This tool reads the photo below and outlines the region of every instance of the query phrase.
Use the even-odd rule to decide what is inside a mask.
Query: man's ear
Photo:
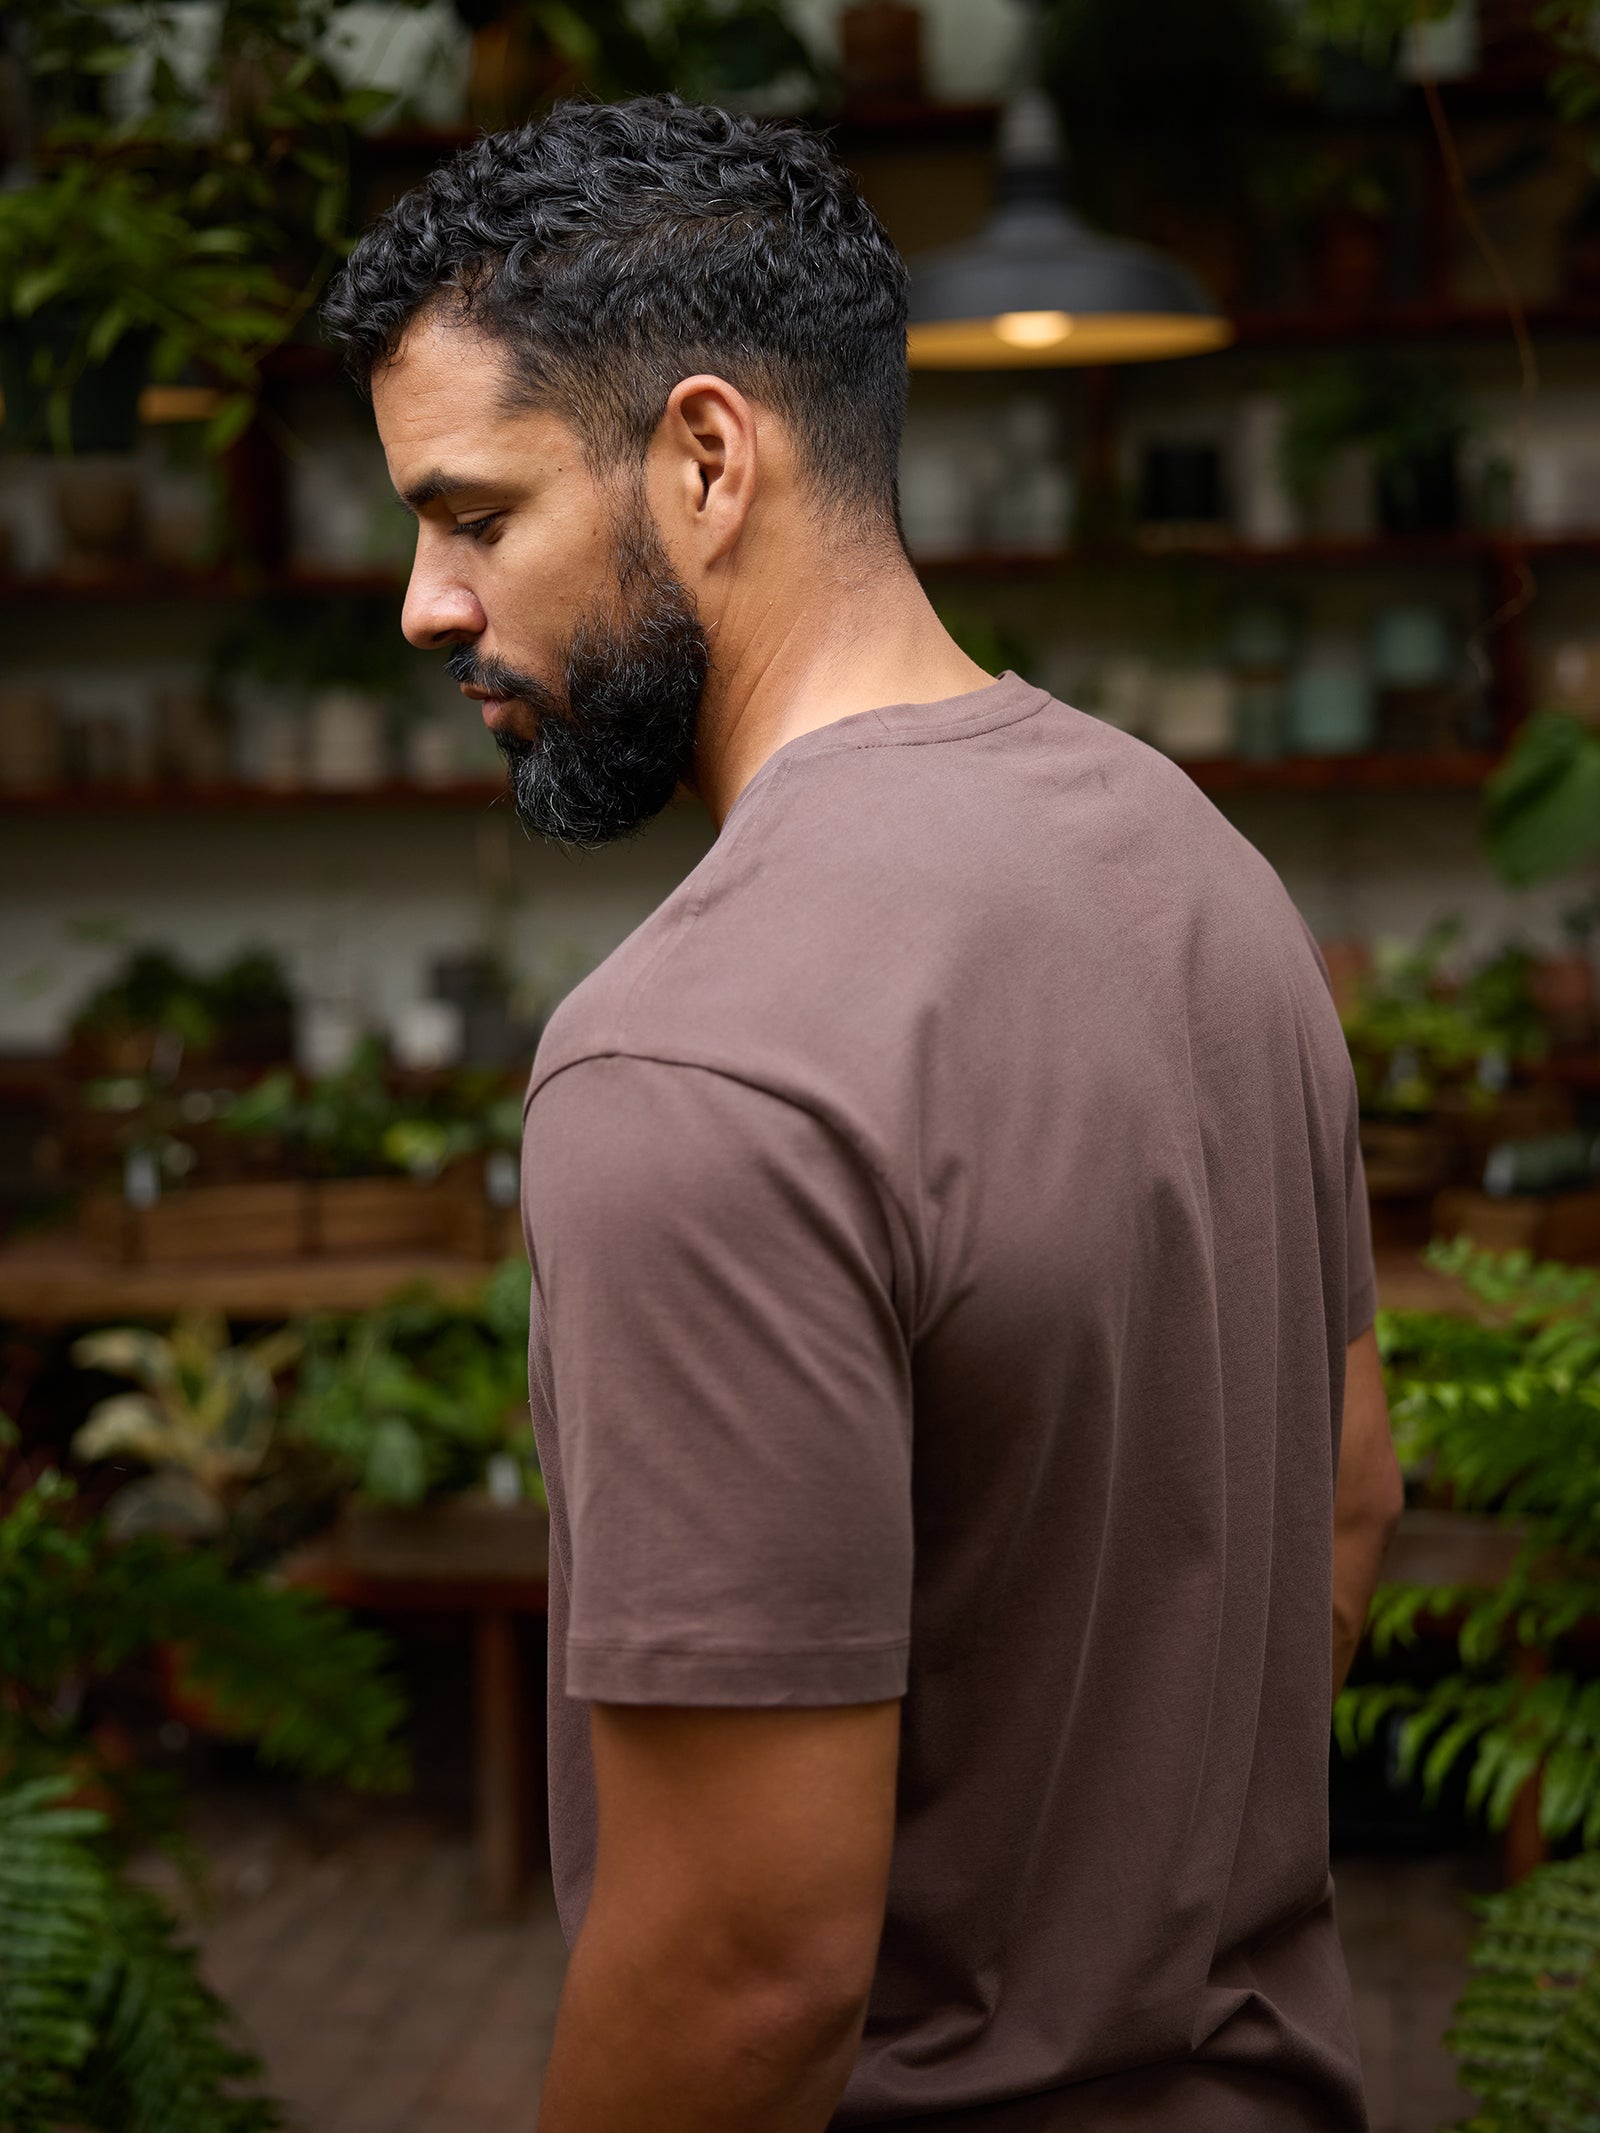
[[[651,450],[653,504],[670,548],[683,541],[703,567],[722,560],[738,541],[755,499],[760,459],[759,425],[755,408],[735,387],[715,375],[698,375],[680,381],[669,398]]]

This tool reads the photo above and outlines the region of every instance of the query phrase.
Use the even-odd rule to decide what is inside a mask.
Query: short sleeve
[[[536,1089],[524,1138],[529,1237],[549,1356],[549,1386],[568,1525],[568,1694],[591,1701],[720,1705],[822,1705],[884,1700],[905,1693],[912,1568],[910,1374],[907,1344],[896,1312],[889,1231],[878,1191],[841,1138],[806,1110],[713,1070],[609,1055],[568,1066]]]
[[[1347,1265],[1346,1288],[1347,1310],[1347,1341],[1353,1341],[1373,1324],[1377,1307],[1377,1288],[1372,1238],[1370,1203],[1361,1150],[1358,1123],[1353,1116],[1347,1143]]]

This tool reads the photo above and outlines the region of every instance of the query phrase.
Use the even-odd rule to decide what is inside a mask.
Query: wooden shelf
[[[1457,565],[1600,562],[1600,531],[1512,539],[1507,535],[1466,531],[1426,535],[1317,539],[1264,547],[1227,538],[1170,543],[1152,536],[1092,548],[1018,552],[997,550],[912,559],[924,579],[1040,580],[1081,565],[1134,567],[1180,565],[1246,570],[1324,568],[1380,570]],[[187,572],[134,568],[101,577],[49,574],[0,576],[0,605],[145,603],[155,601],[205,604],[257,597],[399,599],[406,579],[400,570],[246,572],[214,571]]]
[[[1177,565],[1250,570],[1324,568],[1384,570],[1447,565],[1514,566],[1520,561],[1600,562],[1600,532],[1514,539],[1507,535],[1465,531],[1425,535],[1316,539],[1275,546],[1249,544],[1229,538],[1171,542],[1147,536],[1091,549],[1022,553],[980,551],[956,556],[912,558],[920,575],[927,579],[972,578],[994,579],[1050,577],[1076,565],[1126,566]]]
[[[266,594],[312,598],[398,598],[404,589],[404,574],[396,570],[373,569],[345,572],[296,570],[268,573],[245,570],[174,571],[134,566],[100,576],[49,574],[0,576],[0,604],[65,603],[109,604],[160,601],[204,604],[246,599]]]
[[[1237,332],[1234,348],[1336,346],[1364,342],[1419,341],[1433,339],[1504,339],[1510,347],[1513,332],[1504,305],[1472,306],[1423,302],[1409,305],[1387,305],[1364,311],[1321,307],[1237,312],[1233,317]],[[1526,316],[1530,332],[1536,336],[1600,337],[1600,303],[1567,303],[1529,306]]]
[[[395,781],[374,787],[347,789],[297,788],[286,790],[236,784],[209,786],[67,786],[49,793],[0,793],[0,815],[45,814],[139,814],[223,812],[282,813],[301,811],[334,811],[461,810],[490,807],[507,799],[505,781],[486,779],[435,787]]]
[[[1417,791],[1476,790],[1500,760],[1490,753],[1461,750],[1424,753],[1383,752],[1346,756],[1291,756],[1267,762],[1232,758],[1185,762],[1181,766],[1202,790],[1217,795],[1257,792]]]
[[[435,788],[394,781],[378,787],[341,790],[280,790],[249,786],[94,786],[28,794],[0,794],[0,816],[112,814],[117,816],[210,813],[378,812],[417,809],[447,811],[486,809],[508,800],[504,781],[480,780]],[[1180,766],[1209,793],[1476,789],[1499,761],[1487,752],[1451,751],[1431,753],[1380,752],[1344,757],[1289,756],[1269,761],[1230,758],[1185,762]]]

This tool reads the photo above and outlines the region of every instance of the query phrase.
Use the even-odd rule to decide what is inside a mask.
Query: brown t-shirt
[[[534,1272],[533,1409],[551,1503],[551,1847],[563,1926],[575,1934],[591,1887],[594,1822],[586,1701],[752,1706],[904,1699],[895,1850],[880,1959],[860,2057],[835,2123],[980,2127],[1352,2132],[1366,2124],[1327,1864],[1331,1518],[1346,1343],[1369,1323],[1374,1300],[1351,1071],[1316,949],[1274,873],[1171,763],[1010,675],[967,696],[854,715],[782,747],[740,796],[709,856],[553,1017],[534,1069],[525,1140],[525,1217]]]

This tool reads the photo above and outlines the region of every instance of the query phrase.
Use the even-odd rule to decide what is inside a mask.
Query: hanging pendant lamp
[[[914,263],[910,292],[909,359],[912,368],[957,370],[1125,363],[1193,355],[1221,348],[1234,339],[1234,328],[1187,269],[1157,250],[1099,234],[1064,206],[1061,138],[1053,104],[1037,83],[1038,9],[1034,5],[1028,83],[1009,99],[1001,122],[996,210],[975,238]]]

